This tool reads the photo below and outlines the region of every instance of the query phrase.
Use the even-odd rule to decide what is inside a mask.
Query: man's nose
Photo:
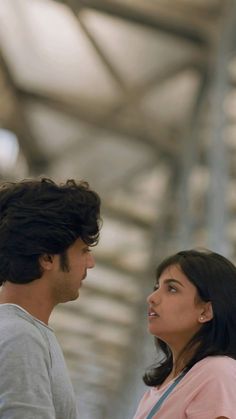
[[[87,268],[89,269],[94,267],[95,265],[95,260],[94,256],[92,252],[91,251],[88,255],[87,264]]]

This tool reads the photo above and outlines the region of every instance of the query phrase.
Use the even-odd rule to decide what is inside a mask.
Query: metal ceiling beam
[[[104,0],[79,0],[73,2],[78,5],[78,11],[84,8],[88,8],[135,23],[160,31],[181,39],[189,41],[199,46],[208,46],[210,41],[210,30],[207,34],[207,28],[194,24],[194,21],[191,21],[190,16],[188,16],[176,19],[172,12],[167,9],[163,12],[163,8],[159,8],[157,4],[153,9],[156,13],[150,12],[144,8],[132,7],[129,5],[123,3],[113,2],[108,2]]]
[[[140,101],[149,94],[151,90],[156,89],[169,81],[183,72],[187,70],[194,70],[200,73],[204,72],[204,68],[206,67],[207,63],[207,58],[206,54],[196,54],[196,56],[188,58],[180,63],[177,63],[167,67],[153,75],[143,83],[139,85],[134,88],[130,89],[128,96],[116,104],[112,110],[112,112],[116,112],[122,109],[123,107],[132,105],[134,103]]]
[[[81,16],[77,11],[77,7],[74,6],[74,1],[69,0],[65,0],[66,4],[69,6],[77,20],[80,27],[89,41],[98,56],[100,60],[105,66],[107,70],[113,79],[117,84],[121,90],[125,93],[127,89],[127,87],[122,77],[109,58],[108,54],[106,54],[104,50],[96,38],[91,32],[88,28],[86,24],[83,20]]]
[[[132,276],[137,280],[143,281],[144,276],[144,272],[146,272],[146,266],[143,267],[143,270],[137,269],[135,267],[132,269],[129,267],[123,265],[122,262],[115,260],[115,255],[114,257],[110,256],[107,256],[97,252],[96,255],[96,260],[97,264],[98,264],[105,267],[105,268],[109,268],[119,273],[123,273],[124,275],[128,275]]]
[[[211,74],[208,70],[202,78],[194,103],[186,130],[180,145],[180,149],[181,151],[178,163],[179,175],[179,182],[177,190],[177,202],[179,203],[178,220],[177,245],[182,246],[182,248],[190,248],[194,240],[194,233],[196,229],[196,218],[193,212],[191,198],[191,176],[194,170],[199,163],[200,158],[199,139],[199,129],[202,124],[203,111],[209,89]]]
[[[130,88],[118,70],[113,64],[109,56],[104,50],[96,38],[91,32],[88,28],[81,14],[77,12],[77,8],[74,0],[65,0],[67,5],[70,7],[78,22],[85,35],[91,44],[99,58],[105,66],[110,75],[117,84],[119,88],[123,93],[124,97],[124,102],[132,106],[131,112],[135,115],[135,120],[142,121],[142,129],[139,125],[139,130],[140,130],[147,135],[147,128],[144,122],[146,119],[146,114],[144,110],[140,105],[139,101],[137,99],[136,88]],[[109,121],[112,117],[117,116],[117,110],[115,105],[114,107],[105,118]],[[118,104],[118,109],[122,111],[123,106],[121,100],[121,104]],[[141,100],[141,97],[140,93],[144,93],[143,91],[139,91],[139,96]],[[145,93],[148,91],[145,89]]]
[[[148,133],[141,119],[128,116],[117,115],[113,118],[110,118],[109,109],[94,105],[94,103],[82,103],[79,99],[76,103],[72,103],[59,97],[47,96],[43,94],[30,91],[26,89],[18,88],[18,95],[22,100],[29,101],[43,105],[83,121],[99,129],[115,132],[116,133],[130,138],[130,140],[143,143],[156,152],[165,154],[169,156],[175,155],[178,150],[178,143],[175,141],[177,133],[173,131],[173,127],[169,127],[169,132],[165,125],[150,119],[149,122],[151,128]]]
[[[6,61],[1,51],[0,52],[0,66],[5,78],[6,83],[10,93],[13,103],[11,115],[9,115],[8,120],[4,121],[4,128],[8,129],[14,132],[18,138],[19,144],[23,152],[28,164],[30,171],[36,174],[40,173],[46,169],[48,165],[48,160],[46,156],[40,149],[37,145],[36,140],[25,116],[23,108],[21,105],[19,97],[17,93],[17,88],[14,82],[13,78],[9,69]]]
[[[143,229],[147,231],[151,228],[152,224],[152,220],[148,221],[148,220],[143,219],[135,214],[130,214],[125,210],[121,208],[116,208],[113,206],[109,205],[109,203],[105,202],[105,206],[103,209],[103,216],[107,216],[107,217],[115,219],[119,219],[119,221],[123,222],[129,225],[130,226],[134,226],[137,228]]]
[[[108,72],[124,94],[124,99],[114,106],[110,113],[111,117],[124,107],[132,105],[132,107],[141,119],[143,115],[143,110],[139,108],[139,102],[150,90],[152,88],[162,83],[188,68],[195,68],[202,71],[206,64],[207,60],[206,51],[197,51],[194,57],[188,57],[182,62],[162,70],[159,74],[156,74],[151,77],[143,84],[130,88],[125,81],[117,69],[112,63],[108,54],[104,51],[102,46],[88,28],[82,14],[78,12],[77,0],[65,0],[65,4],[69,6],[86,36],[93,47],[99,58],[106,67]]]
[[[225,139],[227,124],[227,116],[225,110],[225,100],[230,90],[228,65],[232,56],[232,51],[234,46],[236,17],[236,4],[234,0],[227,1],[228,9],[222,24],[219,40],[218,50],[216,54],[213,70],[211,74],[212,80],[212,86],[210,116],[211,129],[209,146],[207,151],[208,155],[208,162],[210,173],[210,177],[209,188],[207,196],[207,215],[208,245],[210,249],[228,256],[232,253],[232,246],[229,242],[227,234],[227,226],[229,225],[230,217],[228,202],[229,166],[229,162],[230,156],[226,144]]]

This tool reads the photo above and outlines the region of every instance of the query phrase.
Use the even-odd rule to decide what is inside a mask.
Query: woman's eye
[[[178,290],[174,287],[170,285],[168,285],[168,291],[172,293],[176,293],[177,291]]]

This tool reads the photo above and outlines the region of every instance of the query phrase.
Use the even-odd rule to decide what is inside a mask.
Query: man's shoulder
[[[32,345],[36,344],[37,345],[45,345],[46,340],[44,335],[38,326],[29,315],[15,306],[0,306],[0,345],[8,343],[26,342],[30,340]]]

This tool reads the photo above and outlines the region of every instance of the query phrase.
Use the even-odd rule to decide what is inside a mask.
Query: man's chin
[[[71,300],[73,301],[78,299],[80,295],[79,289],[76,294],[75,294],[73,299]]]
[[[80,294],[79,293],[79,289],[78,291],[73,294],[74,295],[71,294],[67,301],[69,302],[70,301],[74,301],[78,299]]]

